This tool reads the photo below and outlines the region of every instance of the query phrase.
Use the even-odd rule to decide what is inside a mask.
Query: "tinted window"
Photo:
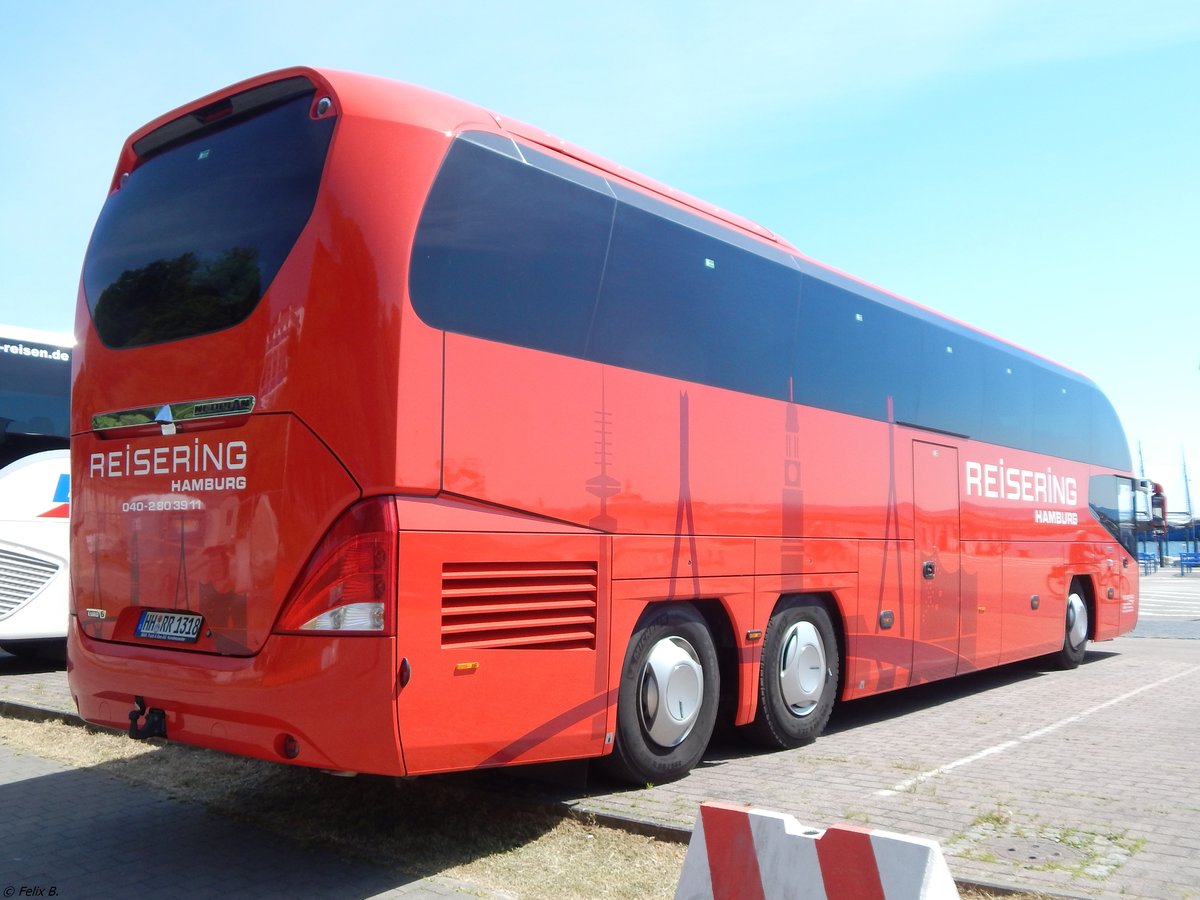
[[[921,333],[913,317],[852,291],[808,275],[803,280],[795,387],[796,401],[888,422],[890,400],[893,420],[916,424],[921,347]]]
[[[425,321],[447,330],[582,358],[600,284],[615,204],[615,199],[468,141],[456,140],[429,195],[418,227],[409,277],[413,306]]]
[[[1053,371],[1040,369],[1035,377],[1033,393],[1033,417],[1034,443],[1040,452],[1080,460],[1091,459],[1091,389],[1085,384]]]
[[[410,276],[413,307],[426,322],[437,328],[861,416],[963,435],[1002,445],[1128,469],[1124,437],[1110,407],[1089,383],[954,323],[900,303],[874,289],[757,243],[737,232],[499,136],[466,135],[455,141],[433,186],[418,227]]]
[[[590,358],[630,368],[786,400],[800,278],[799,272],[647,211],[620,204],[588,353]]]
[[[1089,505],[1097,520],[1133,555],[1137,553],[1136,541],[1134,495],[1132,479],[1104,475],[1089,478]]]
[[[1091,394],[1092,410],[1092,437],[1091,456],[1097,463],[1117,469],[1128,470],[1132,467],[1128,442],[1116,413],[1108,399],[1098,390],[1092,390]]]
[[[1032,408],[1033,400],[1034,366],[1012,355],[991,348],[983,350],[982,371],[982,401],[987,414],[982,417],[979,434],[980,439],[1005,446],[1020,448],[1032,447],[1033,421]]]
[[[980,431],[981,409],[980,399],[983,393],[982,348],[974,336],[929,322],[923,322],[921,366],[919,381],[917,421],[924,427],[970,437],[978,437]]]
[[[148,345],[220,330],[243,321],[254,309],[298,237],[312,210],[335,119],[314,119],[310,114],[312,90],[249,117],[236,117],[166,147],[134,169],[120,189],[107,199],[95,228],[84,265],[84,289],[99,336],[108,346],[121,348]]]
[[[11,339],[0,336],[0,433],[6,436],[19,435],[33,435],[67,437],[69,433],[68,403],[71,371],[70,350],[34,342]]]

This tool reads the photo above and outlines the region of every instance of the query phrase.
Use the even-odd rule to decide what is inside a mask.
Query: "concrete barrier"
[[[793,816],[743,805],[711,801],[701,804],[675,896],[677,900],[772,900],[777,897],[804,900],[943,900],[960,896],[937,841],[846,825],[835,825],[823,831],[802,826]]]

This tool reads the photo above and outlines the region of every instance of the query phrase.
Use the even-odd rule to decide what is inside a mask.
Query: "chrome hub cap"
[[[818,705],[825,687],[827,664],[823,641],[815,626],[808,622],[798,622],[789,628],[783,638],[783,648],[780,656],[779,683],[784,702],[793,714],[800,717],[808,715]]]
[[[1068,598],[1066,617],[1067,640],[1069,645],[1072,649],[1079,649],[1087,639],[1088,627],[1088,616],[1086,604],[1080,595],[1076,593],[1071,593]]]
[[[651,650],[642,671],[639,689],[639,713],[646,733],[653,742],[664,748],[676,747],[689,735],[697,719],[703,700],[704,676],[696,651],[688,641],[673,635],[658,641]]]

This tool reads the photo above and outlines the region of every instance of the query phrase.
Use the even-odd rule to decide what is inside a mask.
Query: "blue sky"
[[[1200,257],[1200,5],[1192,0],[973,0],[732,2],[613,0],[602,6],[538,2],[229,2],[185,3],[166,0],[138,8],[79,2],[8,4],[0,44],[6,110],[0,118],[0,254],[0,322],[70,331],[81,260],[123,139],[136,127],[177,105],[250,75],[297,63],[361,71],[430,86],[526,121],[771,228],[809,255],[1088,374],[1109,394],[1126,425],[1135,459],[1140,441],[1147,475],[1165,483],[1175,509],[1184,507],[1182,460],[1186,449],[1193,509],[1200,507],[1200,300],[1194,272]]]

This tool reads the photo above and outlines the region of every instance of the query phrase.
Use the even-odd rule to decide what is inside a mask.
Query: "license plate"
[[[203,620],[202,615],[182,612],[168,612],[147,610],[142,612],[135,630],[138,637],[179,642],[195,642],[199,635]]]

